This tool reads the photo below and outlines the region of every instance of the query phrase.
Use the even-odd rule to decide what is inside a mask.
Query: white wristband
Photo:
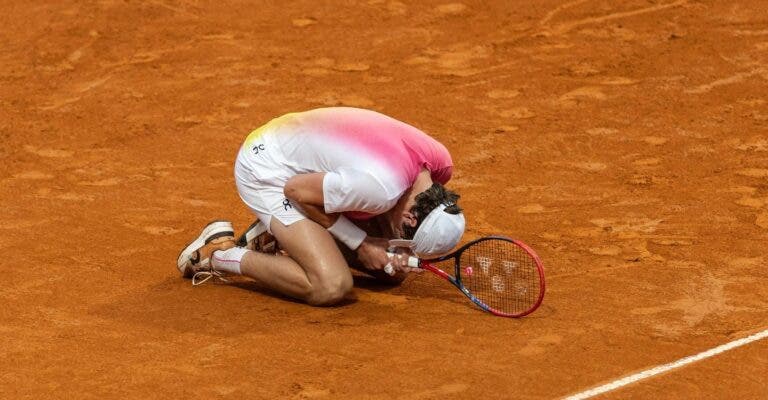
[[[367,236],[366,232],[358,227],[344,216],[340,215],[335,223],[327,229],[331,234],[348,247],[353,250],[356,250]]]

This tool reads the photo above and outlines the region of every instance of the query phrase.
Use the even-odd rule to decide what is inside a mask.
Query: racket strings
[[[517,314],[526,312],[536,305],[540,296],[540,286],[539,267],[535,259],[525,250],[512,242],[501,240],[488,240],[469,247],[461,256],[459,271],[461,282],[475,297],[489,307],[506,314]]]

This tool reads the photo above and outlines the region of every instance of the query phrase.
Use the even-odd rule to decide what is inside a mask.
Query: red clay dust
[[[352,1],[60,0],[7,0],[0,4],[0,187],[0,399],[556,399],[765,330],[768,323],[768,6],[760,0]],[[253,218],[235,191],[232,169],[237,150],[250,131],[283,113],[337,105],[370,108],[411,124],[446,144],[457,167],[449,186],[461,194],[468,227],[462,242],[497,233],[523,240],[540,254],[547,272],[547,293],[541,308],[521,320],[494,317],[476,309],[460,293],[429,273],[411,275],[401,287],[389,288],[359,276],[353,294],[340,307],[314,308],[267,293],[248,281],[194,287],[175,270],[177,252],[210,220],[225,217],[244,230]],[[768,398],[768,339],[605,393],[600,399]]]

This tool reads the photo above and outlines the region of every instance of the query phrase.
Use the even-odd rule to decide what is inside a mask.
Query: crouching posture
[[[449,251],[458,243],[464,231],[464,217],[456,202],[459,196],[443,187],[451,177],[453,165],[450,155],[444,146],[418,129],[389,117],[369,110],[337,107],[288,114],[273,120],[250,134],[240,149],[235,164],[235,180],[240,197],[258,218],[236,241],[231,222],[220,220],[209,223],[197,238],[181,251],[177,264],[182,276],[196,279],[229,275],[244,275],[275,291],[313,305],[331,305],[340,301],[352,288],[351,267],[391,283],[399,283],[411,270],[403,258],[388,256],[389,239],[409,239],[414,253],[421,257],[432,257]],[[396,272],[392,277],[384,272],[385,266],[391,263]]]

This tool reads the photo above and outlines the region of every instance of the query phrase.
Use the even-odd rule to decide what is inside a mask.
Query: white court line
[[[633,383],[686,365],[695,362],[708,358],[721,353],[768,337],[768,329],[762,331],[744,338],[738,339],[692,356],[685,357],[676,361],[649,369],[617,380],[610,383],[568,396],[563,400],[582,400],[614,390]]]

